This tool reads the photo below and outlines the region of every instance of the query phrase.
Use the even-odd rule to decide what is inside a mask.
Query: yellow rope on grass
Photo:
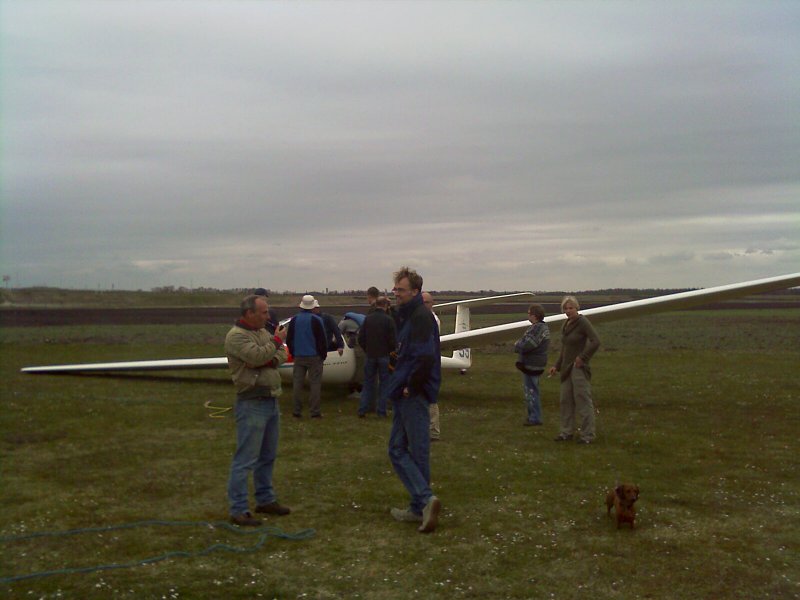
[[[232,410],[232,407],[222,407],[210,405],[212,401],[209,400],[204,403],[204,407],[210,411],[208,416],[211,418],[224,418],[226,413]]]

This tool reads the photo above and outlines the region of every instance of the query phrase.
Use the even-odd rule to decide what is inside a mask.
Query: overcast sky
[[[603,287],[703,287],[799,271],[800,259],[800,2],[610,2],[309,2],[0,0],[0,116],[2,175],[0,269],[12,286],[45,285],[110,289],[149,289],[155,286],[267,287],[282,290],[391,288],[391,272],[404,263],[420,271],[428,289],[577,290]]]

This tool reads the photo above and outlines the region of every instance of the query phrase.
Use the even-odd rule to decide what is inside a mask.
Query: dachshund
[[[634,505],[638,498],[639,494],[639,486],[632,484],[619,484],[617,487],[609,491],[606,497],[607,513],[610,517],[610,513],[612,506],[615,510],[615,517],[618,530],[623,522],[629,522],[632,530],[634,527],[635,515],[636,511]]]

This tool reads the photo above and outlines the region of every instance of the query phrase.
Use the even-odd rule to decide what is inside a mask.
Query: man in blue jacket
[[[340,330],[337,322],[334,317],[327,313],[322,312],[321,307],[317,306],[312,312],[322,319],[325,331],[326,343],[326,347],[328,352],[336,351],[341,357],[344,347],[344,339]]]
[[[327,355],[327,347],[325,330],[322,318],[312,313],[313,309],[319,307],[318,301],[311,295],[304,295],[299,305],[300,312],[291,319],[288,328],[286,342],[293,359],[293,399],[294,403],[293,414],[297,419],[302,417],[302,398],[304,381],[307,373],[310,387],[309,400],[311,418],[322,418],[320,403],[321,397],[321,383],[324,361]]]
[[[437,525],[441,504],[430,488],[430,460],[429,404],[437,398],[441,377],[441,359],[438,330],[430,313],[423,303],[422,292],[423,278],[406,266],[394,274],[394,291],[399,307],[398,356],[394,374],[387,387],[387,397],[393,401],[393,423],[389,443],[389,457],[396,472],[411,496],[409,509],[392,508],[391,513],[395,520],[420,523],[418,531],[425,533],[433,532]]]

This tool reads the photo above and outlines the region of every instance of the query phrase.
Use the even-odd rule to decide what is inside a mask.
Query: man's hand
[[[282,342],[285,342],[287,335],[287,331],[286,327],[281,325],[276,329],[275,336],[279,338]]]

